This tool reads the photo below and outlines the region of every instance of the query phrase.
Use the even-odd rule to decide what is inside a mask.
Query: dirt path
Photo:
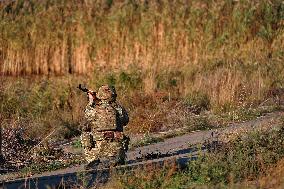
[[[266,130],[274,128],[279,126],[281,122],[281,118],[284,116],[284,112],[275,112],[273,113],[269,113],[264,116],[258,118],[254,120],[242,123],[231,124],[226,127],[212,130],[192,132],[184,135],[168,139],[164,141],[153,144],[147,146],[139,147],[127,153],[127,158],[128,164],[134,164],[148,157],[155,159],[163,157],[177,156],[182,157],[188,157],[192,150],[191,146],[202,143],[207,140],[212,141],[227,141],[237,136],[253,130]],[[83,166],[77,166],[61,170],[53,171],[40,174],[34,175],[34,177],[39,177],[70,173],[81,171],[84,169]],[[0,180],[6,180],[5,175],[0,176]],[[147,162],[156,161],[154,160],[148,160]]]
[[[215,129],[213,130],[192,132],[188,134],[183,135],[168,139],[162,142],[160,142],[146,146],[140,147],[128,153],[128,160],[133,160],[139,157],[144,156],[151,153],[172,154],[178,154],[189,153],[191,150],[190,146],[202,143],[207,140],[213,141],[220,140],[225,142],[241,134],[247,133],[247,132],[255,130],[267,130],[279,126],[281,121],[281,117],[284,116],[284,112],[273,112],[275,113],[270,113],[251,121],[240,123],[235,124],[231,124],[224,128]]]

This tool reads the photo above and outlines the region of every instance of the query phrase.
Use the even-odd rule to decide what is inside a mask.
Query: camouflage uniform
[[[129,119],[126,110],[116,102],[116,93],[114,88],[107,85],[102,85],[104,86],[100,87],[96,96],[100,100],[95,103],[90,101],[85,110],[85,117],[87,120],[87,126],[81,135],[82,143],[84,149],[85,157],[88,163],[93,162],[97,160],[107,159],[111,159],[115,161],[115,163],[123,163],[125,159],[125,153],[128,146],[129,138],[123,134],[123,126],[127,125]]]

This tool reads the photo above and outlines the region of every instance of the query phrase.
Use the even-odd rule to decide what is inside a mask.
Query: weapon
[[[79,84],[78,89],[79,89],[84,92],[88,92],[87,93],[92,91],[86,88],[87,87],[82,87],[82,84]]]
[[[93,99],[92,99],[95,104],[100,101],[96,96],[96,92],[93,91],[88,89],[81,84],[79,84],[79,86],[77,88],[82,91],[87,93],[88,94],[88,98],[89,102],[91,99],[89,99],[89,94],[92,95]]]

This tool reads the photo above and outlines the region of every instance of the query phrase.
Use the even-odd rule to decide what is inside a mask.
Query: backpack
[[[94,125],[97,131],[102,131],[117,130],[118,122],[118,113],[117,111],[111,104],[107,103],[105,104],[100,104],[96,105],[95,110],[95,118]]]

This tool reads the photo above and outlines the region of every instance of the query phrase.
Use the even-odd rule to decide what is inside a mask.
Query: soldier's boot
[[[119,165],[119,161],[117,157],[115,156],[109,156],[107,157],[106,157],[102,159],[100,164],[99,167],[99,168],[103,168],[101,169],[106,168],[114,167],[118,165]]]
[[[99,165],[100,161],[101,160],[97,159],[95,160],[94,160],[90,162],[86,165],[85,164],[85,169],[93,169],[97,167]]]
[[[118,165],[124,165],[126,162],[126,156],[125,152],[121,153],[117,158],[118,160],[117,161]]]
[[[1,153],[0,156],[0,165],[4,165],[5,164],[5,160],[3,155]]]

